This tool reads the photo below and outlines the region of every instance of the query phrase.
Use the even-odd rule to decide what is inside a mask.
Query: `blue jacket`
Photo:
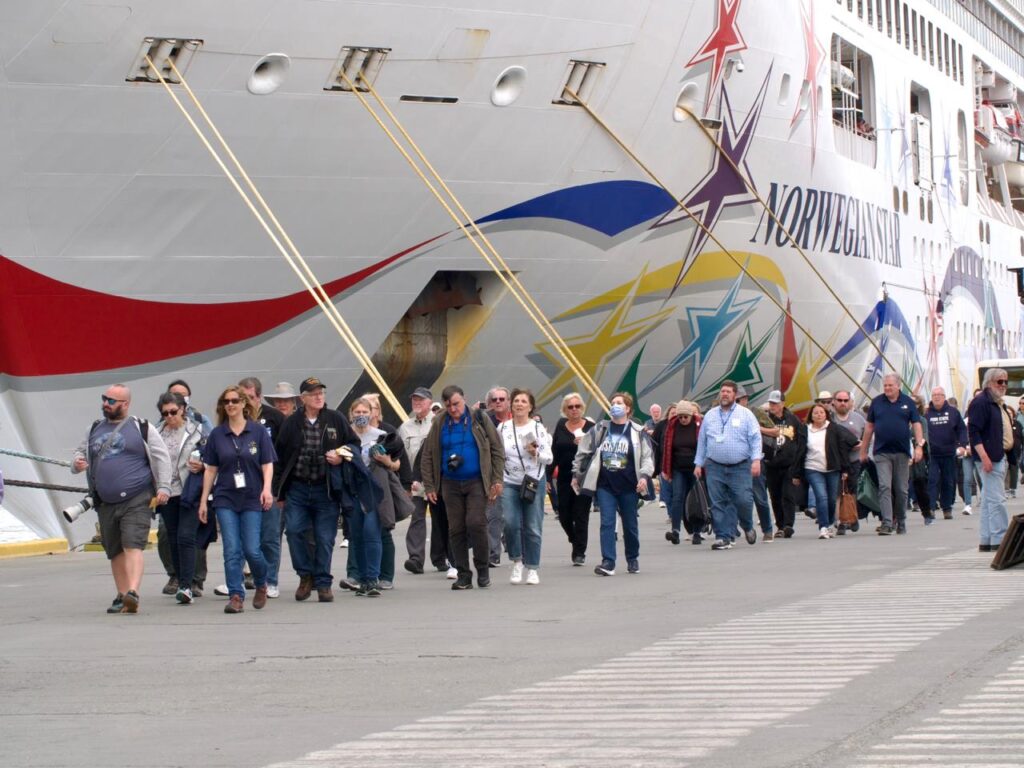
[[[969,440],[972,456],[977,460],[981,460],[974,448],[979,444],[983,445],[990,460],[995,464],[1004,458],[1005,452],[1003,446],[1003,422],[1000,404],[992,396],[989,390],[985,389],[972,400],[968,407],[968,424]]]
[[[954,456],[958,447],[967,446],[967,432],[966,425],[959,411],[947,402],[942,409],[935,409],[933,404],[929,403],[924,416],[927,423],[929,451],[932,456],[941,457]]]

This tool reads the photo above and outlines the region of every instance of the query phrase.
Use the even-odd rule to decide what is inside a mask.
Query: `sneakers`
[[[517,561],[518,562],[513,562],[511,572],[510,583],[516,585],[521,584],[523,580],[523,567],[522,563]]]
[[[122,612],[124,595],[122,593],[118,593],[111,604],[106,611],[109,614],[118,614]]]
[[[883,536],[893,535],[893,529],[891,524],[884,522],[878,527],[877,531],[878,535]]]
[[[816,519],[817,517],[816,508],[805,508],[803,511],[805,516],[811,519]]]
[[[691,543],[694,545],[699,545],[703,543],[703,539],[700,533],[697,532],[692,535]]]
[[[749,545],[754,545],[757,540],[757,533],[756,529],[752,527],[752,528],[744,532],[745,539]]]
[[[379,581],[374,581],[365,586],[365,596],[369,598],[381,597],[381,585]]]
[[[349,541],[348,539],[343,537],[339,545],[340,548],[348,548],[349,546]]]
[[[359,597],[366,597],[368,593],[369,584],[360,582],[353,591],[354,596]]]
[[[477,578],[477,584],[479,588],[484,589],[488,588],[491,584],[491,580],[488,572],[479,572]]]
[[[953,515],[952,510],[943,510],[943,519],[948,520],[949,520],[953,519]]]
[[[489,561],[489,568],[496,568],[500,567],[500,557],[492,557]]]
[[[907,534],[907,529],[905,521],[898,521],[896,529],[896,534],[903,535]]]
[[[214,594],[218,596],[226,597],[230,595],[228,588],[225,584],[217,585],[214,590]]]
[[[353,591],[357,591],[360,586],[360,582],[358,582],[348,577],[343,577],[339,582],[339,587],[344,590]]]
[[[472,574],[467,574],[465,575],[458,575],[454,583],[452,584],[451,589],[455,591],[468,590],[473,588],[472,579]]]
[[[763,533],[762,538],[763,543],[772,543],[775,539],[775,535],[773,531],[770,531]]]
[[[535,569],[527,569],[526,580],[526,585],[539,585],[540,581],[538,571]]]
[[[413,574],[423,574],[424,572],[423,566],[417,563],[411,559],[407,559],[404,563],[404,569]]]
[[[280,597],[280,591],[278,585],[274,584],[267,584],[267,597],[271,599],[276,599]]]
[[[312,591],[313,583],[312,575],[305,575],[300,577],[300,583],[295,592],[295,601],[304,601],[310,597]]]
[[[615,576],[614,562],[609,560],[602,560],[601,564],[596,567],[594,571],[597,576]]]
[[[382,580],[377,581],[378,586],[380,590],[389,591],[394,589],[394,583],[389,580]]]
[[[242,597],[238,595],[231,595],[228,603],[223,610],[227,614],[236,614],[244,612],[244,605]]]
[[[581,555],[576,555],[572,557],[572,565],[575,567],[582,567],[585,563],[585,556]]]
[[[323,587],[317,588],[318,601],[322,603],[327,602],[333,602],[334,596],[331,587]]]
[[[962,514],[966,516],[970,516],[972,513],[971,504],[967,504],[963,507]]]
[[[933,524],[935,520],[934,516],[929,515],[929,516],[924,517],[924,522],[925,526],[929,526]]]
[[[265,584],[264,586],[256,588],[252,603],[254,609],[260,610],[266,606],[268,597],[268,588]]]
[[[449,580],[454,580],[458,578],[458,570],[453,566],[447,567],[446,578]]]
[[[732,542],[727,540],[719,539],[712,543],[711,550],[727,550],[732,548],[733,546]]]
[[[666,507],[666,503],[663,501],[659,501],[659,507],[663,509],[667,508]]]
[[[674,530],[665,533],[665,537],[667,541],[671,542],[672,544],[677,545],[680,543],[680,536],[678,531]]]
[[[794,533],[794,529],[790,526],[786,526],[783,531],[783,538],[788,539],[793,537]]]
[[[176,593],[175,597],[178,603],[185,605],[193,603],[193,595],[191,589],[183,589],[179,588]]]
[[[253,578],[251,574],[244,574],[244,585],[245,589],[250,590],[255,589],[255,584]]]
[[[139,604],[139,594],[134,590],[130,590],[123,596],[123,606],[120,613],[134,614],[138,612]]]
[[[818,539],[830,539],[832,536],[830,529],[827,527],[821,527],[819,530]]]
[[[194,598],[198,598],[203,596],[203,582],[194,579],[192,586],[191,591]]]
[[[172,575],[162,589],[162,594],[171,596],[176,595],[179,587],[179,580]]]
[[[634,558],[627,561],[627,572],[631,574],[635,574],[639,573],[639,565],[638,560]]]

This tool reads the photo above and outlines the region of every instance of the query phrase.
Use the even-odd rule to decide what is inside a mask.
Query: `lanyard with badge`
[[[731,411],[725,411],[719,406],[719,413],[721,432],[715,436],[715,441],[722,444],[725,440],[725,432],[731,415]],[[733,419],[732,422],[733,426],[738,427],[739,423],[738,419]]]
[[[241,449],[235,435],[229,431],[228,433],[231,437],[232,443],[236,451],[236,471],[234,474],[235,489],[242,489],[246,488],[246,482],[245,475],[241,467]]]

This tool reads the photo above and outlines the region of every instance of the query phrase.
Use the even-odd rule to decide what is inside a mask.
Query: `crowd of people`
[[[405,571],[422,575],[428,562],[459,590],[487,587],[505,556],[512,585],[539,586],[545,498],[549,499],[569,543],[571,565],[586,565],[592,504],[600,519],[598,577],[616,575],[620,535],[627,574],[640,573],[639,506],[658,502],[668,513],[666,540],[676,546],[685,538],[698,546],[713,533],[712,551],[729,550],[739,541],[768,543],[793,537],[799,509],[814,520],[819,540],[855,533],[872,513],[878,515],[878,535],[906,534],[908,507],[918,507],[926,524],[952,516],[957,489],[969,516],[978,485],[980,551],[995,551],[1007,529],[1006,496],[1015,492],[1024,418],[1003,403],[1008,374],[991,368],[963,415],[938,386],[927,403],[904,393],[897,375],[885,376],[882,393],[857,409],[851,391],[822,392],[802,418],[788,408],[781,390],[770,391],[766,403],[752,405],[743,386],[725,380],[708,412],[684,399],[664,409],[651,405],[651,418],[641,425],[630,393],[614,392],[606,418],[589,419],[584,398],[574,391],[561,398],[561,417],[549,432],[529,389],[496,387],[472,405],[459,385],[445,386],[437,403],[426,386],[412,391],[410,417],[397,427],[382,421],[380,395],[370,392],[351,401],[344,412],[326,406],[326,385],[314,376],[263,395],[261,381],[251,376],[221,390],[216,402],[215,423],[194,408],[188,383],[176,379],[157,400],[158,423],[131,415],[131,393],[127,385],[112,385],[102,395],[102,418],[93,422],[75,454],[72,472],[85,472],[117,591],[108,613],[138,612],[144,557],[154,513],[159,517],[159,551],[170,580],[162,591],[186,606],[202,595],[207,574],[206,549],[218,536],[222,544],[228,614],[243,613],[248,592],[257,611],[278,597],[283,537],[299,581],[294,600],[334,601],[333,563],[340,529],[348,560],[338,586],[360,597],[378,597],[395,586],[395,524],[408,518]]]

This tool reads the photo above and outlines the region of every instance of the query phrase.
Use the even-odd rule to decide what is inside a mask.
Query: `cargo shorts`
[[[101,503],[97,508],[97,512],[103,546],[108,559],[112,559],[127,549],[145,549],[148,540],[153,514],[150,504],[154,494],[151,490],[146,490],[121,502],[114,504]]]

